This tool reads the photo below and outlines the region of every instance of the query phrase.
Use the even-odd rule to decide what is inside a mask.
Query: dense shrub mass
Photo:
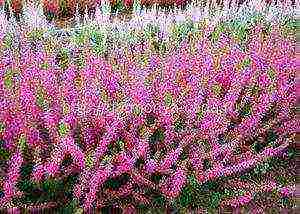
[[[0,207],[14,213],[20,213],[23,209],[38,210],[50,210],[56,213],[90,212],[113,213],[180,212],[184,213],[240,209],[262,212],[273,209],[281,210],[294,208],[295,176],[295,131],[299,127],[295,115],[296,96],[295,71],[296,67],[295,48],[295,18],[286,14],[276,6],[278,13],[270,18],[267,10],[252,12],[247,8],[250,15],[245,15],[245,9],[226,18],[181,14],[164,26],[137,16],[133,18],[132,25],[109,23],[97,17],[91,24],[80,25],[73,29],[58,31],[37,18],[29,28],[17,25],[13,27],[2,18],[0,76]]]

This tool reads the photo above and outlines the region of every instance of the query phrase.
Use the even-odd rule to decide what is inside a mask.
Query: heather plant
[[[111,208],[144,212],[158,210],[175,209],[185,212],[201,209],[214,212],[219,209],[247,207],[253,211],[268,209],[269,204],[278,209],[294,207],[294,162],[295,156],[294,135],[298,126],[295,116],[295,38],[293,18],[277,18],[278,25],[265,18],[266,14],[262,13],[239,22],[232,18],[215,20],[210,16],[195,22],[181,15],[165,34],[166,46],[163,52],[156,44],[162,30],[154,21],[132,29],[125,22],[115,27],[112,22],[104,29],[99,26],[84,25],[66,34],[65,38],[59,37],[60,31],[50,30],[39,24],[35,29],[21,31],[21,51],[18,57],[13,53],[14,32],[8,32],[1,40],[2,55],[1,59],[0,104],[0,161],[1,166],[0,205],[6,209],[25,206],[61,212],[89,211],[100,208],[103,213]],[[129,42],[125,39],[129,30],[136,39]],[[59,41],[55,49],[48,44],[55,39]],[[26,46],[32,39],[36,46]],[[117,36],[116,30],[122,31]]]

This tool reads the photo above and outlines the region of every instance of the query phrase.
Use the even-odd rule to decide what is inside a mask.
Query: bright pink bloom
[[[170,198],[174,198],[178,196],[180,194],[181,190],[184,186],[186,182],[187,178],[186,179],[186,174],[185,170],[179,168],[176,172],[164,181],[160,183],[160,187],[163,194],[167,196],[166,197]]]

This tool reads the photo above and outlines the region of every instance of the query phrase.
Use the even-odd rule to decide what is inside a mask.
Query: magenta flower
[[[8,170],[6,178],[3,185],[4,197],[4,203],[9,203],[12,198],[14,197],[17,191],[17,189],[15,186],[17,181],[20,176],[20,170],[23,160],[23,158],[21,153],[18,149],[12,157],[9,163],[9,170]]]
[[[160,183],[160,187],[162,192],[165,196],[169,198],[173,198],[177,197],[180,193],[181,190],[184,186],[186,182],[186,174],[185,170],[179,168],[176,171],[172,176],[168,178],[164,181]]]

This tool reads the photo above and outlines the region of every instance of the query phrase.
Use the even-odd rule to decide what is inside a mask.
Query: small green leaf
[[[244,61],[243,63],[243,67],[246,68],[250,66],[251,62],[250,58],[247,57]]]
[[[212,90],[215,95],[219,95],[221,93],[222,89],[220,85],[219,84],[215,84],[212,86]]]
[[[158,172],[154,173],[153,173],[150,178],[150,180],[156,184],[158,184],[163,177],[164,176],[160,173]]]
[[[162,128],[158,128],[158,130],[157,128],[151,136],[149,140],[150,142],[151,143],[161,142],[163,141],[165,136],[164,137],[164,132]]]
[[[208,159],[204,159],[203,164],[204,170],[207,170],[212,168],[212,164],[211,163]]]
[[[37,103],[40,108],[43,108],[45,105],[44,94],[43,96],[42,90],[38,90],[37,92],[36,99]]]
[[[49,68],[49,64],[47,62],[43,62],[41,65],[41,69],[46,70]]]
[[[87,154],[85,158],[85,163],[88,168],[91,168],[93,164],[93,152],[91,152]]]
[[[247,102],[240,111],[239,113],[241,117],[246,117],[250,116],[252,107],[250,102]]]
[[[13,72],[10,68],[9,70],[7,70],[4,76],[4,84],[7,89],[11,89],[13,85]]]
[[[64,136],[69,132],[69,128],[68,128],[67,124],[66,124],[62,122],[59,124],[59,131],[58,129],[60,136]]]
[[[182,130],[183,128],[184,130],[185,125],[185,121],[181,118],[177,120],[176,121],[174,125],[175,127],[175,131],[177,132]]]
[[[7,149],[1,148],[0,149],[0,159],[3,160],[8,160],[10,156],[10,155],[9,151],[5,150]]]
[[[167,107],[170,107],[171,106],[173,102],[173,98],[171,93],[169,92],[168,91],[165,95],[165,103]]]
[[[191,186],[192,187],[195,189],[198,189],[200,186],[195,176],[196,175],[188,175],[188,182]]]
[[[29,179],[32,172],[34,166],[33,163],[27,163],[23,165],[22,166],[20,172],[21,178],[25,179]]]
[[[11,48],[12,47],[13,39],[11,34],[6,34],[3,40],[4,46],[6,48]]]
[[[2,122],[0,122],[0,133],[4,131],[5,129],[5,124]]]
[[[210,204],[210,208],[217,208],[219,205],[222,195],[218,192],[214,192],[211,194],[210,202],[211,202]]]
[[[190,186],[185,186],[182,191],[179,197],[179,203],[182,207],[186,207],[192,203],[193,201],[193,196],[192,198],[193,192]]]
[[[21,151],[22,151],[26,148],[27,144],[26,143],[26,139],[25,135],[23,135],[19,138],[19,142],[18,143],[20,147]]]
[[[275,80],[276,76],[276,73],[274,69],[268,69],[267,74],[268,72],[268,76],[269,76],[271,80]]]

